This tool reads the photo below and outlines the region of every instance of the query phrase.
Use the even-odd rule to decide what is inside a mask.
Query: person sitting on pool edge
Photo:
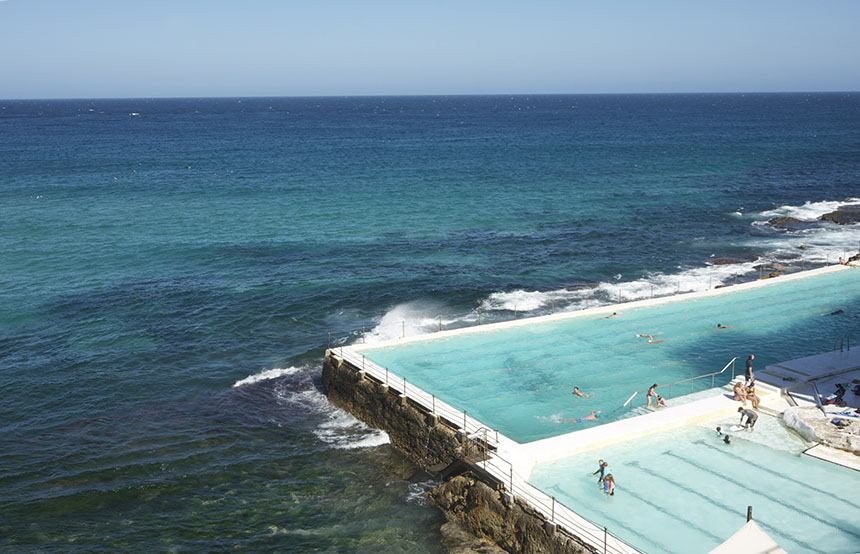
[[[573,423],[580,423],[589,420],[598,420],[600,416],[599,417],[600,411],[598,410],[592,410],[588,416],[582,418],[568,419],[564,422]]]
[[[575,386],[572,393],[573,394],[579,397],[588,398],[594,397],[593,393],[585,393],[581,392],[577,386]]]
[[[755,411],[741,407],[739,407],[737,411],[741,414],[740,419],[739,425],[742,425],[750,430],[751,433],[754,429],[754,426],[757,420],[758,415]],[[743,420],[746,415],[747,419],[746,424],[743,423]]]
[[[745,406],[747,399],[746,390],[740,380],[738,380],[733,387],[733,391],[734,395],[733,400],[737,401],[741,401],[744,406]]]
[[[755,393],[755,379],[749,382],[745,390],[745,397],[751,401],[752,407],[754,410],[758,410],[760,399]]]
[[[667,407],[667,403],[665,399],[661,396],[657,395],[657,399],[656,404],[658,408],[660,408]]]

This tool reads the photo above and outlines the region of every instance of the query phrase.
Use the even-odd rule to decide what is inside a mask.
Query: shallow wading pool
[[[706,553],[723,542],[744,524],[747,506],[753,506],[753,518],[778,544],[791,554],[826,552],[830,554],[854,553],[860,551],[860,473],[800,454],[807,446],[783,427],[779,418],[761,415],[753,433],[742,431],[732,436],[732,443],[726,446],[713,429],[718,424],[725,429],[738,421],[734,418],[715,419],[706,424],[690,426],[536,466],[531,473],[530,482],[589,520],[608,526],[609,532],[647,553]],[[599,458],[607,460],[616,482],[616,494],[610,497],[603,493],[591,473],[597,468]]]

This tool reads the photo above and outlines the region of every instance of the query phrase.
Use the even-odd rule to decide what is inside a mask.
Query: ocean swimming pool
[[[744,432],[735,433],[731,445],[724,444],[713,429],[720,424],[724,430],[737,421],[734,417],[716,418],[708,422],[605,447],[601,449],[538,465],[532,470],[529,482],[591,521],[607,526],[610,532],[644,552],[687,553],[706,553],[723,542],[744,524],[747,506],[753,506],[753,519],[790,554],[825,552],[833,554],[854,553],[860,548],[860,501],[855,493],[860,487],[860,473],[802,455],[807,445],[783,427],[779,418],[761,415],[754,433]],[[616,494],[610,497],[601,492],[592,474],[599,459],[607,460],[616,482]]]
[[[368,359],[474,417],[516,441],[527,442],[563,434],[627,416],[628,412],[620,407],[634,391],[658,383],[667,383],[720,370],[733,357],[740,356],[738,371],[743,371],[742,359],[750,352],[756,353],[755,369],[763,369],[766,365],[831,349],[834,339],[860,325],[860,316],[854,306],[860,305],[860,270],[844,269],[791,280],[775,280],[762,287],[728,287],[724,293],[642,306],[616,306],[619,316],[587,315],[440,337],[391,345],[355,345],[355,349]],[[601,410],[601,421],[567,422],[588,415],[591,410]],[[592,396],[580,399],[571,394],[574,385]],[[696,382],[694,391],[712,387],[709,379]],[[727,371],[714,385],[724,385],[732,376]],[[690,392],[690,385],[673,391],[675,396]],[[652,343],[638,334],[654,335],[660,343]],[[841,309],[844,313],[834,316],[821,316]],[[718,331],[717,322],[729,327]]]

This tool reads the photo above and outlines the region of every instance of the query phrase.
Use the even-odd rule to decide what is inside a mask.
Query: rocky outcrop
[[[445,512],[449,521],[455,521],[472,532],[476,537],[490,540],[506,552],[583,554],[595,552],[574,537],[548,526],[542,516],[518,499],[506,503],[501,493],[470,475],[460,475],[437,486],[428,495],[431,502]]]
[[[814,406],[794,406],[786,409],[783,414],[783,419],[786,424],[800,434],[809,442],[818,442],[828,446],[860,455],[860,419],[854,418],[841,418],[850,422],[847,428],[841,430],[833,424],[831,420],[840,416],[823,414],[820,409]]]
[[[810,222],[791,217],[776,217],[768,220],[768,224],[772,227],[780,229],[790,229],[790,230],[806,228],[810,226]]]
[[[838,224],[841,225],[850,225],[860,222],[860,204],[840,205],[837,210],[820,216],[820,220]]]
[[[361,373],[347,363],[339,362],[333,357],[327,357],[323,366],[323,389],[330,402],[372,427],[386,431],[393,446],[419,467],[426,470],[435,465],[448,464],[463,456],[464,452],[455,429],[442,421],[434,422],[428,413],[376,381],[368,377],[361,377]]]

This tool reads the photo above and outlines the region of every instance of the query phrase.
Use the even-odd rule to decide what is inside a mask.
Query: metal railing
[[[837,342],[839,345],[839,351],[844,353],[844,347],[847,343],[847,351],[851,352],[850,351],[850,335],[845,334],[835,340],[833,349],[835,352]]]
[[[480,463],[483,470],[503,485],[512,498],[518,497],[543,515],[544,519],[559,528],[568,536],[575,537],[606,554],[639,554],[639,550],[609,533],[607,527],[600,527],[584,518],[551,496],[536,488],[514,472],[513,464],[495,453],[488,451],[485,445],[466,437],[466,439],[479,450],[483,449],[483,458]]]
[[[693,391],[694,382],[700,379],[711,377],[712,381],[711,388],[714,388],[715,382],[715,377],[723,373],[731,366],[732,368],[732,379],[734,379],[735,373],[735,362],[739,357],[734,357],[726,364],[722,370],[715,372],[677,381],[662,386],[669,386],[669,391],[668,398],[672,398],[673,388],[672,390],[673,385],[689,382],[690,384],[690,393],[694,392]],[[623,407],[627,407],[640,392],[646,392],[650,389],[642,389],[634,392],[622,406]]]
[[[364,355],[356,353],[349,347],[340,347],[330,350],[334,355],[347,362],[360,371],[380,382],[421,407],[434,416],[442,418],[455,428],[461,430],[467,435],[481,432],[486,426],[481,422],[469,416],[466,410],[458,410],[438,398],[434,394],[429,394],[420,388],[409,384],[405,378],[397,375],[367,359]],[[498,430],[493,430],[494,437],[487,436],[487,440],[498,445]]]

